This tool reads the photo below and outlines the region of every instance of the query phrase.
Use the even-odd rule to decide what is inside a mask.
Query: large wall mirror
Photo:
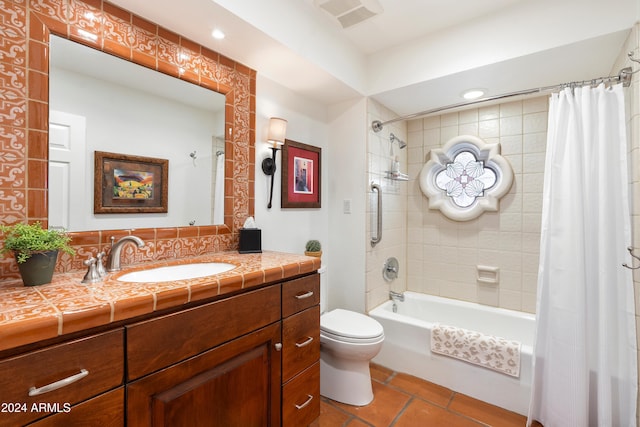
[[[49,226],[75,231],[224,224],[225,96],[216,92],[66,39],[50,35],[49,98]],[[94,155],[96,151],[164,159],[168,160],[168,213],[94,213]]]
[[[39,221],[56,226],[69,222],[76,256],[62,255],[56,267],[59,272],[86,270],[83,261],[104,249],[112,237],[135,232],[148,242],[148,250],[135,252],[135,262],[169,259],[237,248],[238,232],[247,217],[254,214],[255,158],[256,71],[182,36],[104,0],[75,0],[71,2],[46,0],[11,3],[3,10],[8,36],[0,51],[11,78],[4,79],[2,86],[8,97],[0,107],[6,139],[0,150],[6,164],[0,176],[0,218],[2,223]],[[209,95],[221,94],[224,99],[224,113],[209,111],[186,115],[206,117],[196,125],[192,122],[185,130],[159,135],[131,124],[132,116],[154,123],[155,127],[187,119],[175,111],[167,121],[152,107],[128,105],[130,101],[114,101],[112,97],[117,90],[103,88],[102,95],[89,95],[79,76],[71,88],[52,83],[52,116],[84,116],[86,147],[83,157],[84,173],[78,180],[84,190],[67,190],[70,201],[62,203],[67,215],[81,213],[78,225],[66,219],[60,219],[65,213],[49,211],[49,199],[63,199],[63,195],[54,193],[64,185],[49,186],[51,180],[65,181],[65,166],[56,165],[49,177],[49,74],[51,57],[58,57],[55,36],[80,45],[70,45],[90,53],[118,57],[137,68],[152,70],[153,76],[148,79],[156,89],[170,84],[154,80],[164,77],[181,84],[181,102],[198,97],[191,90],[202,89]],[[169,160],[170,177],[182,177],[169,192],[167,215],[162,212],[95,215],[92,207],[93,161],[95,148],[103,152]],[[224,134],[224,222],[212,219],[213,168],[218,140]],[[73,97],[85,102],[91,96],[103,108],[111,108],[114,119],[110,124],[86,111],[59,111],[72,108],[65,104]],[[0,279],[18,277],[17,266],[12,256],[0,256]],[[206,148],[198,146],[186,136],[192,132],[206,133]],[[183,208],[196,199],[205,212],[196,217],[193,207]],[[175,152],[159,152],[162,140],[167,140]],[[119,88],[120,92],[140,91],[142,85],[136,82],[133,88]],[[91,64],[94,60],[78,59],[74,65]],[[107,126],[115,128],[116,136],[106,134]],[[81,193],[81,202],[72,201],[76,192]],[[173,214],[183,210],[189,214],[174,218]],[[210,169],[210,176],[197,175],[206,169]],[[98,122],[99,130],[93,131],[93,122]],[[208,127],[196,130],[204,121]],[[66,131],[57,127],[52,134]],[[64,135],[51,135],[56,138],[64,140]],[[180,202],[178,195],[188,195]],[[218,101],[205,101],[210,106]],[[224,120],[223,132],[218,128]]]

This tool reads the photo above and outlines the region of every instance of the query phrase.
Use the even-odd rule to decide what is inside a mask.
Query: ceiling
[[[468,88],[483,88],[489,96],[572,81],[589,79],[614,73],[615,62],[632,27],[639,17],[640,0],[431,0],[377,0],[384,12],[344,30],[335,18],[315,5],[313,0],[180,0],[111,0],[111,2],[257,70],[259,74],[304,96],[326,105],[362,96],[372,97],[401,116],[461,102],[461,93]],[[223,41],[214,40],[210,34],[214,28],[221,28],[227,35]]]

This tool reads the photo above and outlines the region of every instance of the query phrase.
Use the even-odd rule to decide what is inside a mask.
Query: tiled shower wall
[[[135,230],[148,243],[143,251],[129,252],[126,262],[166,259],[234,248],[237,244],[237,233],[247,216],[253,215],[254,198],[255,126],[255,71],[135,15],[101,0],[0,0],[0,18],[4,30],[0,47],[0,88],[3,94],[0,105],[0,222],[6,225],[24,220],[47,222],[48,97],[48,36],[53,33],[187,81],[226,94],[226,130],[225,225]],[[83,269],[82,261],[96,254],[109,244],[109,237],[130,234],[130,230],[102,231],[73,232],[73,243],[79,253],[75,258],[62,254],[55,270],[66,271]],[[11,256],[0,258],[0,279],[18,277],[17,267]],[[89,178],[86,185],[93,185],[93,180]]]
[[[409,172],[411,179],[408,185],[408,277],[407,286],[408,290],[529,312],[535,312],[537,269],[538,265],[544,156],[546,141],[547,115],[547,96],[469,109],[411,121],[408,125]],[[450,220],[439,212],[428,208],[428,200],[423,196],[417,179],[431,149],[442,147],[449,139],[461,135],[474,135],[489,143],[501,143],[501,153],[513,167],[514,182],[508,194],[502,198],[498,212],[486,212],[476,219],[464,222]],[[477,269],[479,265],[499,268],[498,283],[486,285],[477,281]]]
[[[367,150],[367,181],[366,248],[366,307],[367,311],[389,299],[389,290],[400,292],[406,290],[407,273],[406,269],[407,249],[406,243],[407,235],[406,215],[407,207],[407,190],[408,182],[391,180],[386,175],[386,171],[391,170],[392,162],[397,155],[401,172],[407,173],[408,147],[400,150],[398,142],[390,143],[391,132],[402,141],[407,141],[406,122],[399,122],[387,125],[379,132],[374,132],[369,125],[374,120],[385,121],[398,116],[374,101],[368,100],[367,124],[369,128]],[[371,189],[370,183],[377,183],[382,188],[382,239],[375,247],[371,247],[370,238],[376,235],[377,207],[377,195]],[[400,267],[398,278],[388,283],[383,277],[382,272],[386,260],[392,256],[398,260]]]

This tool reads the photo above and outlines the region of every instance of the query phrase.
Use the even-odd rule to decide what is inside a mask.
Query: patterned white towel
[[[440,354],[455,358],[516,377],[520,376],[520,350],[522,345],[518,342],[457,327],[437,324],[433,328],[431,334],[431,351]]]

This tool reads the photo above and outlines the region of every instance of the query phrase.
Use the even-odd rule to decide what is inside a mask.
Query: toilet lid
[[[335,309],[322,315],[320,319],[321,330],[326,331],[335,335],[352,338],[374,338],[382,335],[384,331],[381,324],[374,319],[363,314],[347,310],[339,309]]]

